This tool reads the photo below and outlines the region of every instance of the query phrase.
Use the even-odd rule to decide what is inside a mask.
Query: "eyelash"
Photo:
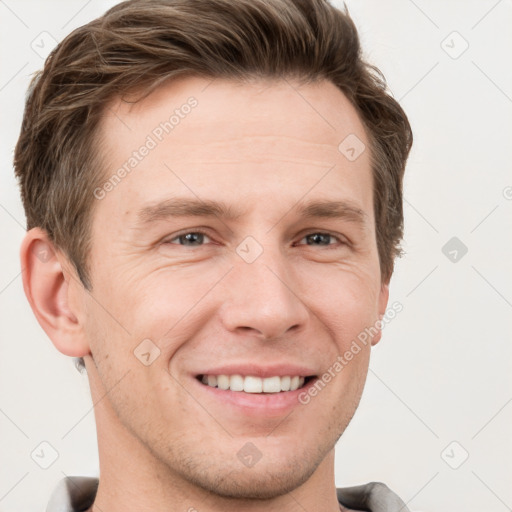
[[[184,232],[177,235],[170,239],[165,240],[161,243],[173,245],[180,245],[186,248],[186,246],[179,244],[172,244],[171,242],[175,240],[185,236],[188,234],[202,234],[207,236],[211,238],[209,234],[204,230],[199,228],[193,230]],[[330,237],[335,239],[342,245],[349,245],[349,244],[333,233],[320,231],[312,231],[307,233],[302,236],[301,240],[311,235],[317,234],[330,236]],[[330,244],[326,246],[318,246],[330,249],[334,249],[338,247],[334,244]]]

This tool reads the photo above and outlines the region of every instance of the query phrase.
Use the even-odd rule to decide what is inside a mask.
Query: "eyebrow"
[[[160,220],[176,217],[218,217],[225,220],[237,221],[244,213],[221,201],[192,199],[188,198],[171,198],[144,206],[137,214],[138,223],[143,227]],[[367,223],[368,215],[359,207],[345,200],[312,200],[314,201],[300,203],[290,211],[294,211],[297,215],[307,219],[317,218],[342,219],[363,226]]]

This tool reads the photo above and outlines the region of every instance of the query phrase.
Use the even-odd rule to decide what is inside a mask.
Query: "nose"
[[[298,330],[304,326],[309,316],[309,310],[301,299],[300,284],[284,258],[277,249],[272,256],[268,248],[256,261],[249,263],[242,261],[236,262],[235,267],[228,275],[222,291],[224,299],[220,311],[222,323],[230,332],[249,333],[266,340],[272,340],[280,338],[293,329]]]

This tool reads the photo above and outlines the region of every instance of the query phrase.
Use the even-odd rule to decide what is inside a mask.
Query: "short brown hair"
[[[53,51],[30,85],[20,136],[15,151],[14,163],[27,219],[27,230],[37,226],[44,229],[54,244],[68,256],[86,289],[92,289],[88,264],[92,212],[95,197],[93,191],[104,178],[98,155],[97,126],[105,105],[114,98],[136,90],[148,93],[170,78],[190,74],[210,78],[246,79],[292,77],[305,81],[330,80],[345,94],[357,111],[366,129],[372,158],[373,192],[377,242],[382,280],[387,282],[392,275],[395,257],[403,254],[399,244],[403,236],[402,184],[406,161],[412,144],[412,131],[404,111],[387,91],[384,77],[378,69],[363,60],[357,30],[345,5],[343,12],[325,0],[132,0],[116,5],[99,18],[73,31]]]

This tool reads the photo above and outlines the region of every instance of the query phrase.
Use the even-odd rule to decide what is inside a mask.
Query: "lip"
[[[262,393],[249,393],[227,390],[223,390],[209,386],[201,382],[193,376],[194,386],[197,386],[200,393],[204,393],[208,400],[213,400],[233,410],[239,415],[255,418],[267,417],[278,417],[289,413],[294,407],[303,406],[299,399],[299,395],[307,391],[310,387],[314,385],[318,378],[316,376],[305,383],[303,387],[293,391],[266,394]]]
[[[205,369],[192,375],[196,377],[199,375],[234,375],[238,374],[244,376],[253,376],[262,378],[266,378],[276,376],[282,377],[287,376],[294,376],[305,377],[317,375],[315,370],[301,365],[285,364],[276,364],[263,366],[249,363],[245,364],[231,364],[213,368]]]

